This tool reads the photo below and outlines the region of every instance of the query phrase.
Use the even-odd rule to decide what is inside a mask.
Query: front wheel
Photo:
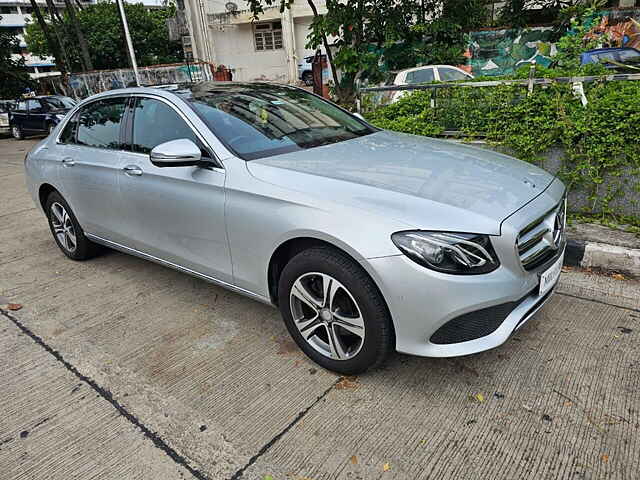
[[[279,280],[279,306],[289,332],[300,348],[314,361],[325,368],[344,374],[355,374],[380,365],[394,346],[394,334],[389,312],[382,296],[368,274],[353,260],[339,251],[326,247],[317,247],[300,252],[285,267]]]

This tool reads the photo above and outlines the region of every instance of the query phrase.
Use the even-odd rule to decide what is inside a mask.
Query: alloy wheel
[[[14,138],[19,139],[21,138],[21,131],[18,126],[13,126],[12,129],[12,134]]]
[[[51,214],[51,222],[55,235],[59,242],[67,251],[71,253],[75,251],[77,247],[76,233],[71,218],[68,214],[64,206],[57,202],[52,203],[50,208]]]
[[[301,335],[310,346],[323,355],[334,360],[347,360],[356,356],[363,346],[365,335],[365,325],[361,310],[352,295],[344,285],[331,276],[323,273],[314,272],[301,275],[293,284],[290,294],[290,306],[293,320]]]

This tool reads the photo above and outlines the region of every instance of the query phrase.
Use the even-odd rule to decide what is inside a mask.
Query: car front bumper
[[[534,269],[525,270],[517,254],[516,240],[520,231],[542,212],[547,212],[560,202],[564,194],[564,186],[557,179],[545,192],[503,222],[500,235],[491,239],[501,263],[500,267],[491,273],[479,275],[454,275],[437,272],[419,265],[404,255],[398,255],[368,259],[370,270],[388,305],[395,328],[397,351],[426,357],[449,357],[467,355],[497,347],[503,343],[547,302],[557,285],[543,295],[539,294],[540,275],[556,262],[562,262],[566,241],[563,235],[553,256]]]
[[[372,261],[382,278],[395,278],[393,285],[382,284],[382,289],[393,318],[396,335],[396,348],[399,352],[428,357],[449,357],[467,355],[497,347],[503,343],[541,308],[551,296],[557,284],[547,294],[539,295],[537,273],[526,279],[515,278],[502,269],[487,275],[477,276],[430,275],[425,280],[424,268],[402,255],[376,259]],[[499,319],[497,328],[487,335],[471,340],[453,343],[432,343],[431,338],[439,329],[452,320],[462,317],[471,319],[476,314],[486,317],[481,311],[492,311],[492,307],[498,307],[508,305],[509,312],[504,320]]]

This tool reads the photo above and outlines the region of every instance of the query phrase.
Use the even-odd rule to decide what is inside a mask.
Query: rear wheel
[[[326,247],[316,247],[297,254],[285,267],[279,281],[279,303],[281,312],[289,332],[300,348],[314,361],[325,368],[344,374],[355,374],[380,365],[393,348],[394,340],[392,324],[384,299],[367,273],[353,260],[339,251]]]
[[[18,140],[22,140],[24,137],[23,131],[22,130],[19,126],[15,125],[11,129],[13,137]]]
[[[87,239],[75,216],[67,203],[58,192],[52,192],[47,199],[45,206],[51,232],[57,245],[66,256],[74,260],[85,260],[93,257],[100,251],[100,247],[96,244]]]

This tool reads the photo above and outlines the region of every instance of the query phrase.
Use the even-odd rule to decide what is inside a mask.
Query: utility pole
[[[140,79],[135,55],[129,30],[123,3],[123,0],[117,0],[118,9],[122,23],[130,60],[133,69],[137,87],[140,86]]]

